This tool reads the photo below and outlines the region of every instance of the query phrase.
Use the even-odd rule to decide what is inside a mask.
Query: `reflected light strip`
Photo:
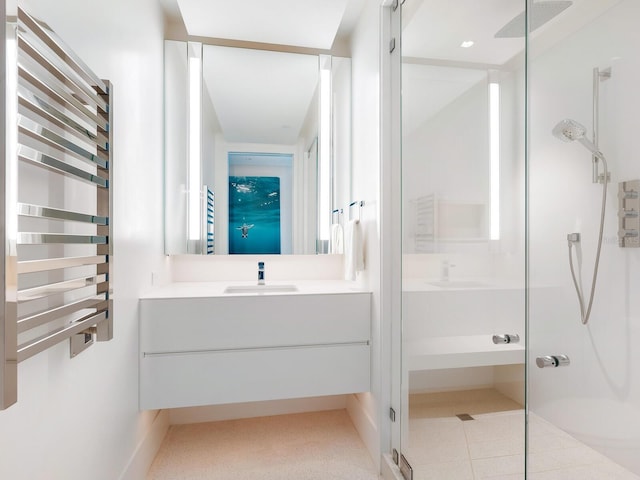
[[[201,86],[202,70],[201,47],[196,44],[193,49],[189,48],[189,139],[188,156],[189,160],[188,171],[188,232],[189,240],[199,240],[201,233],[200,197],[201,181]]]
[[[500,236],[500,85],[497,83],[489,83],[489,90],[490,150],[490,240],[499,240]]]
[[[330,236],[331,188],[330,182],[331,168],[331,71],[328,69],[321,69],[320,74],[320,154],[319,177],[319,236],[319,240],[329,240]]]

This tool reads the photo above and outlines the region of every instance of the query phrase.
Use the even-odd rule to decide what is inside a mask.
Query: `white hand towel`
[[[345,245],[344,249],[345,253],[344,259],[345,265],[345,280],[356,280],[356,272],[364,270],[364,263],[362,237],[360,230],[360,225],[358,220],[350,220],[345,227]]]
[[[331,225],[331,231],[330,254],[343,254],[344,250],[344,232],[341,224],[337,223]]]

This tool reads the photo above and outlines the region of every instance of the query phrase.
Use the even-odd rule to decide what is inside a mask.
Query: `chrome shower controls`
[[[554,368],[562,366],[568,366],[570,363],[570,358],[566,355],[547,355],[545,356],[540,356],[536,358],[536,365],[540,368]]]
[[[640,218],[639,214],[640,210],[640,180],[633,180],[619,183],[618,200],[618,234],[620,247],[640,247]]]
[[[517,334],[503,334],[501,335],[493,335],[492,339],[494,344],[500,344],[519,343],[520,339],[519,335]]]

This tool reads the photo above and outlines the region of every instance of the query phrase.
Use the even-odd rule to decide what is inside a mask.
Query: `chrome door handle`
[[[504,334],[500,335],[493,335],[492,339],[494,344],[502,344],[515,343],[519,343],[520,339],[519,335],[517,334]]]
[[[568,366],[570,363],[570,358],[566,355],[547,355],[545,356],[540,356],[536,358],[536,365],[540,368],[546,368],[564,366]]]

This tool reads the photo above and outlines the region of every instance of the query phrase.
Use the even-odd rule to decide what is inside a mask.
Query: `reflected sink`
[[[428,284],[442,288],[479,288],[486,287],[489,285],[483,282],[475,281],[433,281],[431,282],[427,282]]]
[[[224,289],[224,294],[261,293],[278,293],[297,292],[298,290],[295,285],[240,285],[230,286]]]

